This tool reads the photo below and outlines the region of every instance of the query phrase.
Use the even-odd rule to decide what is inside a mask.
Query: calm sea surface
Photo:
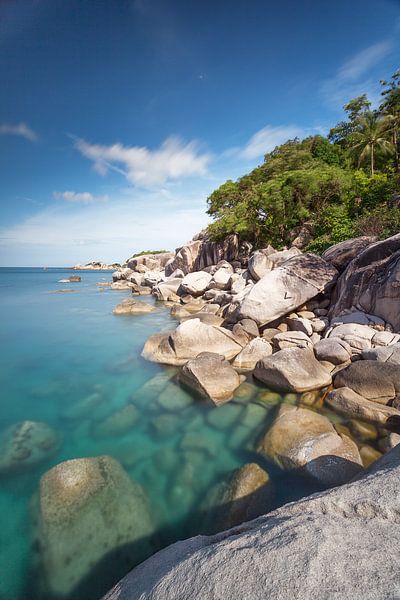
[[[148,335],[175,327],[176,323],[162,305],[157,305],[157,311],[147,315],[130,317],[112,316],[112,308],[129,294],[96,285],[111,280],[108,272],[81,272],[82,283],[66,284],[58,281],[74,273],[66,269],[1,268],[0,273],[1,364],[0,383],[0,430],[22,420],[43,421],[56,430],[62,441],[59,452],[45,463],[24,473],[0,475],[0,598],[7,600],[36,600],[33,583],[32,560],[35,552],[32,542],[31,499],[37,491],[41,475],[52,466],[67,459],[108,454],[119,460],[132,478],[141,484],[147,493],[156,525],[160,532],[160,546],[207,530],[210,525],[209,512],[215,486],[230,477],[233,471],[255,457],[254,449],[260,433],[272,420],[277,408],[277,402],[260,402],[259,396],[264,390],[255,386],[240,389],[233,401],[218,408],[189,394],[162,378],[160,387],[160,374],[173,376],[174,370],[144,361],[139,354]],[[106,417],[130,403],[138,409],[140,417],[133,427],[124,433],[101,432],[99,426]],[[298,497],[309,490],[289,480],[288,476],[271,472],[279,490],[278,503]],[[95,393],[101,398],[89,414],[79,409],[86,398]],[[151,392],[142,386],[155,376],[158,383]],[[54,293],[59,289],[74,289],[74,293]],[[143,301],[155,304],[153,297],[143,297]],[[294,402],[294,396],[287,396],[285,401]]]

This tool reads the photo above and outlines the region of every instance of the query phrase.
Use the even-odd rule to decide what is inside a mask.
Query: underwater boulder
[[[60,439],[57,433],[46,423],[33,421],[24,421],[13,424],[0,434],[0,474],[22,471],[33,467],[47,460],[53,456],[57,450],[60,444]]]

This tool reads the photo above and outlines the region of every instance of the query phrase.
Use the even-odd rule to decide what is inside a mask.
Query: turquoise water
[[[276,403],[260,402],[260,394],[266,391],[248,383],[241,387],[233,401],[219,408],[180,389],[172,379],[176,370],[145,361],[139,356],[145,340],[153,333],[175,327],[176,323],[162,304],[156,305],[158,311],[143,316],[125,317],[112,315],[112,308],[129,294],[96,285],[110,280],[110,272],[81,272],[82,282],[67,284],[57,282],[72,273],[62,269],[0,269],[1,361],[0,387],[1,391],[0,430],[22,420],[44,421],[56,430],[62,440],[58,453],[41,465],[24,473],[0,476],[0,599],[27,600],[35,598],[32,543],[31,500],[37,490],[40,476],[53,465],[67,459],[108,454],[118,459],[132,478],[142,484],[147,494],[159,534],[159,548],[184,537],[214,529],[209,509],[215,485],[227,480],[235,469],[253,460],[258,437],[275,415]],[[104,430],[104,418],[127,405],[136,406],[139,417],[130,429],[113,434]],[[271,471],[279,487],[278,503],[300,496],[308,490],[289,481],[288,476]],[[97,401],[88,411],[81,403],[94,393]],[[73,293],[55,293],[56,289],[74,289]],[[143,301],[155,304],[153,297],[143,297]]]

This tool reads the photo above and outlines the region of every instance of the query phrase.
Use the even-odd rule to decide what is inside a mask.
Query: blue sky
[[[173,248],[182,244],[207,224],[206,199],[209,193],[228,178],[234,179],[261,162],[263,154],[288,138],[326,131],[342,117],[341,105],[364,91],[377,103],[380,79],[391,75],[400,65],[400,2],[392,0],[282,0],[278,3],[255,0],[218,1],[147,0],[0,0],[0,265],[66,265],[92,260],[119,261],[142,249]]]

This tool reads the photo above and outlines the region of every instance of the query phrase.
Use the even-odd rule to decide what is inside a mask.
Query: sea
[[[38,549],[34,537],[35,505],[41,476],[56,464],[69,459],[109,455],[118,460],[131,478],[142,486],[147,497],[156,528],[159,533],[157,550],[181,539],[218,530],[218,520],[212,516],[220,497],[218,490],[227,485],[237,469],[249,462],[256,462],[267,468],[276,489],[276,506],[295,499],[315,490],[306,483],[263,463],[256,451],[260,437],[272,422],[281,402],[298,403],[296,395],[265,394],[266,390],[250,379],[238,389],[233,400],[219,407],[181,388],[176,379],[176,369],[148,362],[140,356],[144,343],[152,333],[174,329],[177,324],[166,307],[149,295],[140,299],[156,307],[155,312],[134,316],[114,316],[111,310],[130,293],[110,289],[111,271],[74,271],[62,268],[0,268],[1,365],[0,372],[0,456],[3,451],[2,434],[12,425],[25,420],[43,422],[55,431],[60,441],[58,450],[38,465],[21,471],[0,473],[0,600],[39,600],[37,562]],[[139,417],[131,427],[114,430],[103,426],[107,418],[127,405],[135,405]],[[79,283],[59,282],[73,274],[82,276]],[[109,573],[108,581],[113,582],[120,574]],[[328,412],[333,421],[340,418]],[[94,394],[96,402],[87,402]],[[135,565],[126,564],[126,572]]]

